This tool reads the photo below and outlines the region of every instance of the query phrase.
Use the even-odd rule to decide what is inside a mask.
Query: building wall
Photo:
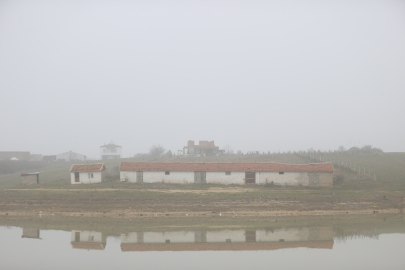
[[[160,182],[169,183],[178,183],[183,184],[190,183],[194,183],[194,172],[170,172],[170,175],[165,175],[164,171],[153,172],[145,171],[143,173],[143,182],[148,183],[156,183]],[[125,181],[126,179],[130,182],[136,182],[136,172],[132,172],[127,171],[123,172],[120,172],[120,177],[121,181]]]
[[[324,187],[328,187],[333,185],[333,173],[318,173],[319,175],[319,182],[318,186]]]
[[[319,173],[297,172],[284,172],[284,174],[279,174],[279,172],[256,172],[256,184],[264,184],[273,182],[276,185],[284,185],[295,186],[299,185],[306,186],[332,186],[333,180],[333,173]],[[165,175],[165,171],[153,172],[143,171],[143,182],[148,183],[155,183],[159,182],[172,183],[194,183],[194,172],[174,172],[170,171],[170,175]],[[206,172],[206,179],[207,183],[216,184],[245,184],[245,172],[231,172],[231,175],[226,175],[225,172]],[[128,171],[120,171],[120,177],[121,181],[136,182],[136,172]]]
[[[122,147],[108,148],[110,147],[101,146],[100,149],[100,154],[102,159],[111,159],[120,158],[122,155]],[[103,151],[106,150],[106,152]],[[115,150],[115,152],[112,151]]]
[[[75,182],[75,173],[73,172],[71,172],[71,184],[83,184],[100,183],[104,179],[105,175],[105,171],[101,171],[103,172],[93,172],[93,174],[94,178],[90,178],[89,179],[87,171],[86,173],[79,173],[79,176],[80,182]]]
[[[293,186],[297,185],[308,186],[309,181],[308,174],[307,172],[284,172],[284,174],[279,174],[279,172],[258,172],[260,173],[256,173],[256,183],[261,184],[271,183],[272,182],[277,185],[291,185]]]
[[[75,242],[76,238],[76,233],[77,231],[80,235],[80,239],[79,242],[93,242],[104,243],[105,241],[105,236],[104,238],[102,232],[90,231],[79,231],[73,230],[71,233],[71,242]]]
[[[333,231],[331,227],[303,227],[299,228],[279,228],[271,230],[239,230],[241,229],[233,230],[199,231],[152,232],[133,232],[121,235],[121,244],[136,243],[164,243],[168,240],[172,243],[192,243],[201,242],[201,235],[205,235],[203,242],[212,243],[224,243],[230,240],[234,243],[242,243],[247,241],[246,236],[247,232],[254,232],[255,238],[255,242],[278,242],[282,240],[286,242],[319,241],[328,241],[333,240]]]
[[[226,175],[225,172],[207,172],[206,175],[206,179],[207,183],[218,184],[245,184],[244,177],[245,179],[245,172],[231,172],[231,175]]]
[[[122,157],[119,155],[103,155],[101,156],[102,160],[114,159],[118,159]]]

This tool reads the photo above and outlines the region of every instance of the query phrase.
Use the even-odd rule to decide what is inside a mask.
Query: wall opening
[[[194,183],[206,183],[206,172],[200,172],[196,171],[195,173],[194,171]]]
[[[255,184],[255,172],[245,172],[245,183],[248,184]]]
[[[137,171],[136,174],[136,182],[138,183],[142,183],[143,181],[143,171]]]
[[[170,171],[165,171],[165,175],[170,175]]]

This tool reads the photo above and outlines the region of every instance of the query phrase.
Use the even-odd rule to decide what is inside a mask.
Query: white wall
[[[308,172],[284,172],[284,174],[279,174],[279,172],[256,172],[256,184],[264,184],[273,182],[277,185],[284,185],[295,186],[300,185],[305,186],[309,186],[309,179]],[[172,183],[194,183],[194,172],[170,172],[170,175],[165,175],[165,171],[157,172],[153,172],[143,171],[143,182],[148,183],[155,183],[159,182]],[[225,172],[206,172],[206,182],[212,184],[245,184],[245,172],[231,172],[231,175],[226,175]],[[128,171],[122,171],[120,174],[121,181],[136,182],[136,172]],[[319,184],[321,186],[331,186],[333,173],[319,173],[321,181],[324,177],[326,180]]]
[[[245,172],[231,172],[231,175],[226,175],[225,172],[208,172],[207,171],[206,176],[207,183],[218,184],[245,184],[244,177],[245,179]]]
[[[158,183],[162,182],[167,183],[178,183],[183,184],[190,183],[194,183],[194,172],[170,172],[170,175],[165,175],[165,171],[152,172],[148,171],[144,171],[143,174],[143,182],[146,183]],[[120,177],[121,181],[125,181],[127,180],[130,182],[136,182],[136,172],[128,171],[121,171],[120,173]]]
[[[223,230],[219,231],[209,231],[207,232],[207,236],[206,238],[208,243],[211,242],[219,243],[221,242],[225,243],[227,239],[231,239],[231,242],[244,242],[246,241],[245,230]]]
[[[178,183],[183,184],[190,183],[194,183],[194,172],[170,172],[170,175],[165,175],[165,171],[152,172],[148,171],[144,171],[143,174],[143,182],[150,183],[160,182],[169,183]]]
[[[71,242],[75,242],[76,238],[76,232],[79,232],[80,234],[80,242],[94,242],[103,243],[103,239],[102,234],[101,232],[91,231],[79,231],[73,230],[71,234]]]
[[[284,174],[279,174],[279,172],[258,172],[260,173],[256,173],[256,183],[261,184],[266,184],[266,179],[268,183],[274,182],[274,184],[279,185],[297,185],[301,184],[303,186],[308,186],[309,182],[308,172],[284,172]]]
[[[93,172],[93,177],[95,178],[90,178],[89,179],[87,171],[86,173],[79,173],[79,176],[80,182],[75,182],[75,173],[73,172],[71,172],[71,184],[85,184],[98,183],[102,182],[102,172]]]
[[[254,230],[256,233],[256,242],[279,242],[281,238],[286,242],[295,242],[315,240],[333,240],[333,231],[331,227],[305,227],[301,228],[280,228],[272,230]],[[141,243],[165,243],[167,239],[172,243],[195,243],[199,234],[205,232],[183,231],[177,231],[173,232],[140,232],[138,236],[138,232],[132,232],[128,234],[121,234],[121,244],[138,243],[138,239],[143,239]],[[206,243],[224,243],[229,239],[233,242],[237,242],[241,243],[246,242],[246,230],[220,230],[216,231],[206,231]],[[316,232],[316,237],[313,239],[310,238],[311,232]]]
[[[101,146],[100,149],[100,153],[101,157],[106,156],[122,156],[122,147],[108,148],[104,146]],[[103,151],[106,150],[106,152]],[[115,150],[115,152],[112,151]]]
[[[136,172],[134,171],[120,171],[120,180],[123,181],[136,182]]]

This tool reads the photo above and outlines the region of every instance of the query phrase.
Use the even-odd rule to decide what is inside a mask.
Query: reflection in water
[[[93,250],[104,250],[106,245],[106,237],[102,232],[88,231],[72,231],[71,236],[71,242],[72,248],[80,249]]]
[[[37,228],[27,227],[23,227],[23,233],[21,237],[23,238],[27,238],[40,239],[40,230]]]
[[[251,268],[253,264],[255,269],[268,269],[270,265],[276,269],[346,269],[350,270],[367,269],[404,269],[405,261],[403,254],[405,239],[404,215],[391,215],[387,219],[383,216],[336,217],[284,218],[263,220],[250,218],[235,220],[219,219],[199,219],[139,219],[51,218],[28,219],[12,217],[0,217],[0,269],[110,269],[116,265],[120,265],[120,269],[133,269],[134,265],[140,269],[215,269],[228,268],[237,270]],[[22,253],[25,260],[16,260]],[[47,254],[48,260],[44,260],[43,254]],[[158,251],[159,259],[155,258]]]
[[[264,229],[252,230],[230,230],[208,231],[141,232],[133,232],[121,235],[121,251],[174,251],[207,250],[274,250],[288,248],[306,247],[310,248],[333,249],[333,232],[332,227],[312,227],[310,228],[284,228],[268,230]]]

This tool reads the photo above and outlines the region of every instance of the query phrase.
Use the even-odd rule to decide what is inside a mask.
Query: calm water
[[[166,231],[144,229],[111,234],[105,231],[77,230],[73,226],[72,230],[48,230],[27,224],[22,227],[12,226],[0,226],[0,269],[174,269],[375,269],[405,269],[405,233],[399,222],[394,226],[383,226],[363,228],[362,224],[339,228],[332,225],[312,226],[289,226],[279,227],[275,225],[263,227],[241,229],[234,226],[201,230],[177,229]]]

